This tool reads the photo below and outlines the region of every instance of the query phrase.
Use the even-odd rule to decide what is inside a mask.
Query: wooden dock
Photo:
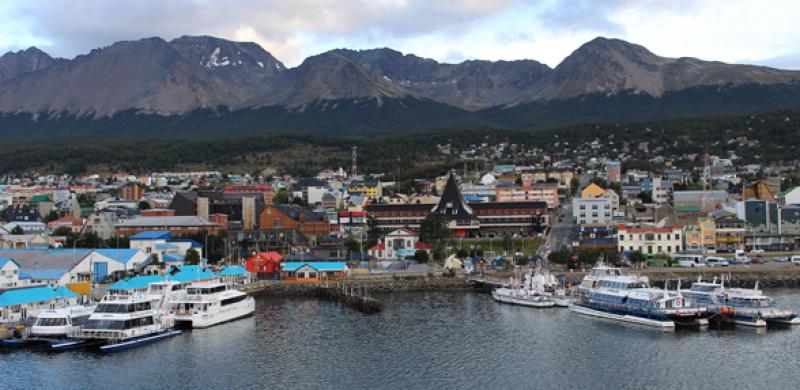
[[[383,304],[379,300],[369,297],[367,287],[348,286],[341,284],[334,285],[316,285],[311,291],[313,295],[321,299],[327,300],[348,307],[366,314],[380,313],[383,309]]]

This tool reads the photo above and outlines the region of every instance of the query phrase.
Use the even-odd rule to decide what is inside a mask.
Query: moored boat
[[[758,282],[753,289],[739,288],[725,288],[723,278],[719,282],[715,279],[711,282],[704,282],[700,281],[693,283],[690,289],[683,292],[684,296],[694,301],[708,306],[709,310],[716,315],[712,318],[719,321],[733,323],[737,325],[757,327],[765,327],[769,325],[800,325],[800,317],[789,308],[781,308],[776,305],[773,299],[765,295],[758,287]]]
[[[176,325],[183,324],[195,328],[203,328],[238,319],[252,315],[255,311],[255,302],[253,298],[243,292],[228,288],[225,284],[218,282],[194,283],[185,289],[185,296],[172,302],[172,308],[169,312],[174,318]]]

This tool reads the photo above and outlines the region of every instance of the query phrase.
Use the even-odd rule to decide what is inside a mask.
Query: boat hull
[[[245,318],[253,315],[255,311],[255,302],[250,298],[247,302],[247,304],[233,310],[219,312],[212,315],[194,314],[190,316],[181,316],[177,315],[174,317],[176,326],[186,325],[190,325],[191,328],[205,328]]]
[[[112,353],[126,350],[153,343],[161,340],[179,335],[182,332],[179,330],[168,330],[155,334],[138,337],[100,346],[100,350],[105,353]]]
[[[674,329],[676,325],[674,321],[668,320],[659,320],[646,318],[623,314],[617,314],[594,309],[577,304],[570,305],[570,310],[576,313],[623,322],[638,324],[668,330]]]
[[[541,308],[547,308],[554,307],[555,303],[550,300],[544,300],[540,298],[536,299],[531,298],[517,297],[502,294],[492,293],[493,297],[495,301],[502,303],[511,304],[530,307]]]

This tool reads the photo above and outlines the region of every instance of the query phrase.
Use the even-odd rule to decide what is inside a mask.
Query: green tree
[[[414,260],[419,263],[427,263],[430,259],[430,257],[427,251],[423,250],[417,250],[414,255]]]
[[[439,241],[450,237],[451,233],[450,229],[448,227],[449,220],[445,215],[439,214],[429,214],[422,222],[420,228],[420,237],[423,242],[427,242],[432,244]]]
[[[577,193],[580,185],[580,181],[579,177],[572,177],[571,181],[570,182],[570,191],[572,195],[578,194]]]
[[[60,218],[59,214],[54,210],[51,210],[45,217],[43,221],[46,223],[47,223],[51,222]]]
[[[642,202],[643,203],[652,203],[653,201],[651,193],[646,192],[642,191],[637,196]]]
[[[288,204],[289,202],[289,194],[287,190],[285,189],[281,189],[276,192],[274,199],[273,197],[273,203],[277,205],[284,204]]]
[[[17,225],[12,229],[10,233],[13,235],[20,235],[25,233],[23,229],[19,226]]]
[[[550,252],[548,256],[548,261],[555,264],[567,264],[571,262],[572,254],[568,249],[562,249],[556,251]]]
[[[186,251],[184,262],[188,264],[195,265],[199,264],[201,260],[200,255],[198,251],[192,248],[191,248]]]
[[[462,248],[459,248],[456,253],[456,256],[460,259],[464,259],[468,257],[469,255],[466,249]]]
[[[69,227],[65,226],[62,226],[57,228],[53,231],[52,235],[57,236],[65,236],[65,237],[73,235],[72,231]]]
[[[639,251],[633,251],[635,252],[631,252],[628,256],[628,258],[632,264],[641,263],[645,262],[646,261],[646,257]]]

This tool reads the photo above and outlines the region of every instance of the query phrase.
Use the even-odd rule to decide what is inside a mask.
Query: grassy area
[[[474,248],[481,248],[484,252],[493,251],[498,255],[502,255],[504,251],[510,254],[521,252],[526,256],[530,256],[534,254],[538,248],[541,242],[539,238],[515,238],[510,240],[510,251],[504,247],[504,238],[486,239],[464,239],[451,239],[448,244],[453,247],[453,252],[463,249],[469,251]]]

